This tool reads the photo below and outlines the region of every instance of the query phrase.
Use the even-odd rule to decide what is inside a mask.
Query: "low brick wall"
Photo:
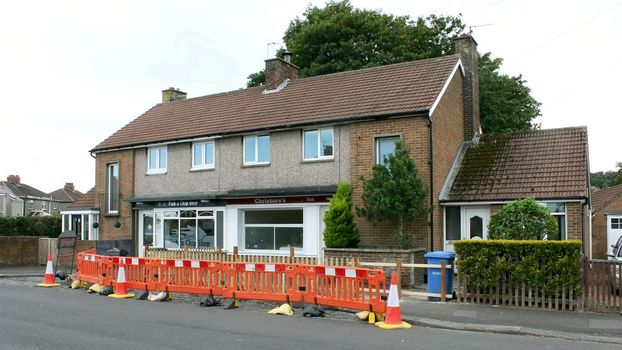
[[[24,236],[0,236],[0,266],[34,265],[38,263],[38,247],[40,237]]]
[[[388,249],[369,249],[337,248],[324,248],[324,258],[336,257],[351,258],[357,258],[362,262],[372,262],[395,263],[398,257],[403,263],[425,263],[424,255],[426,250],[422,248],[417,248],[408,250]],[[421,268],[402,268],[401,275],[402,287],[411,287],[423,284],[426,271]],[[364,266],[373,269],[379,268],[383,269],[389,282],[391,273],[395,271],[395,267],[382,267]]]

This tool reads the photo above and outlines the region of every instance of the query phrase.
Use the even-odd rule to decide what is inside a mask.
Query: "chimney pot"
[[[64,189],[69,191],[73,191],[75,190],[74,183],[70,182],[66,183],[65,184]]]
[[[186,99],[186,97],[187,93],[183,92],[179,88],[169,87],[168,89],[164,90],[162,90],[162,102],[163,104],[168,103],[172,101]]]
[[[20,184],[20,176],[18,175],[10,175],[7,177],[7,181],[10,183],[16,184]]]
[[[292,52],[288,51],[285,51],[283,54],[283,58],[287,63],[291,63],[291,60]]]

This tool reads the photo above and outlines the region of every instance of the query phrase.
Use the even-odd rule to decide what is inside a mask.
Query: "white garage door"
[[[622,216],[607,216],[607,223],[608,227],[607,232],[607,254],[612,254],[612,250],[611,245],[615,244],[618,240],[621,235],[622,237]]]

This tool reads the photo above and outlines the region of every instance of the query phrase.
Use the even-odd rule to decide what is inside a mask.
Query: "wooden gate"
[[[617,312],[622,311],[622,261],[594,259],[583,259],[584,297],[585,308],[589,310],[603,312]]]

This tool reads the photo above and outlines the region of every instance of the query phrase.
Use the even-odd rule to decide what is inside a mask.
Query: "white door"
[[[616,244],[620,236],[622,236],[622,216],[611,216],[607,215],[607,254],[612,254],[612,245]]]
[[[139,257],[144,257],[144,249],[145,245],[152,247],[154,242],[154,232],[155,228],[154,221],[154,210],[140,210],[138,216],[139,220],[138,221],[139,226],[138,239],[138,247]]]
[[[464,230],[462,230],[463,235],[461,239],[487,239],[487,235],[489,216],[489,208],[471,208],[465,207],[465,213],[463,223]]]

